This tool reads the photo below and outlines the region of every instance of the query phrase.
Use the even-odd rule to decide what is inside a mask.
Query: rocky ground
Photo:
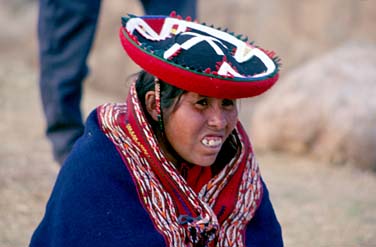
[[[376,246],[376,174],[356,169],[352,166],[333,166],[300,157],[295,157],[284,154],[270,153],[258,153],[262,173],[270,190],[272,200],[283,229],[286,246],[304,247],[345,247]],[[60,167],[52,159],[50,147],[43,133],[44,125],[40,104],[37,83],[36,62],[31,62],[23,52],[12,52],[0,42],[0,111],[1,115],[0,128],[0,247],[16,247],[27,246],[31,235],[44,213],[44,208]],[[97,105],[106,102],[115,101],[115,97],[94,90],[89,82],[85,91],[84,103],[85,115]],[[28,43],[27,45],[34,53],[35,45]],[[0,20],[5,20],[7,16],[2,14],[0,9]],[[13,28],[17,31],[17,20],[13,20]],[[29,26],[22,26],[20,30],[26,30]],[[29,23],[34,29],[35,23]]]

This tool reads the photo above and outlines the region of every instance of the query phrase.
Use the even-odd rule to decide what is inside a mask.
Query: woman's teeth
[[[208,147],[216,147],[221,145],[222,143],[222,138],[206,138],[201,141],[202,144]]]

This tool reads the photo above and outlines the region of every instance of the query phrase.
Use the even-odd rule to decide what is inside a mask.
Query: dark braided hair
[[[159,80],[160,86],[160,94],[161,112],[167,117],[169,117],[165,115],[174,110],[174,106],[177,104],[181,97],[186,91],[182,89],[176,87],[161,80]],[[155,77],[147,72],[142,70],[138,73],[136,83],[136,89],[139,100],[149,121],[153,125],[153,130],[157,123],[151,117],[146,111],[145,96],[147,92],[155,90],[155,81],[154,83]]]

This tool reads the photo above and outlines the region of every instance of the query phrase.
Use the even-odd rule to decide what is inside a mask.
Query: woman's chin
[[[195,159],[193,159],[191,163],[199,166],[208,167],[214,164],[215,160],[216,160],[217,154],[213,155],[206,155],[202,157],[199,157]]]

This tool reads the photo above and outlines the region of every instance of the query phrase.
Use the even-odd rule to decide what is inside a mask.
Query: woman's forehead
[[[205,98],[216,99],[221,100],[225,99],[229,99],[230,98],[217,98],[204,95],[194,92],[188,92],[185,94],[189,97],[196,98]],[[232,100],[237,100],[235,99],[230,99]]]

